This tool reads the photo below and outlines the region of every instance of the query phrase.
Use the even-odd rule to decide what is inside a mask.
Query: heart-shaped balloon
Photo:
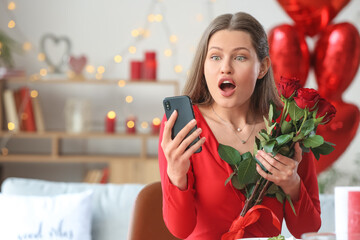
[[[61,73],[62,71],[62,66],[66,64],[68,60],[71,50],[71,44],[70,40],[66,37],[57,37],[52,34],[47,34],[42,37],[41,42],[40,44],[42,53],[45,55],[45,61],[48,65],[50,69],[51,70],[56,73]],[[58,46],[63,45],[63,49],[60,49],[60,54],[58,58],[59,59],[51,59],[50,55],[52,53],[47,51],[54,51],[54,52],[59,49],[49,49],[47,45],[51,43],[56,47],[60,47]]]
[[[281,6],[294,21],[301,32],[305,33],[306,35],[313,36],[317,34],[323,30],[331,21],[351,0],[277,0]]]
[[[332,102],[337,110],[336,116],[331,120],[331,122],[325,125],[320,125],[317,130],[317,134],[323,136],[325,141],[327,141],[336,144],[334,151],[328,155],[321,155],[320,159],[316,162],[317,174],[325,170],[333,164],[342,154],[347,148],[353,139],[356,133],[359,126],[360,116],[360,112],[358,107],[352,104],[345,103],[341,101]]]
[[[70,69],[74,72],[79,75],[81,74],[85,66],[86,66],[87,60],[86,56],[83,55],[79,57],[71,56],[70,55],[69,63]]]
[[[319,92],[323,97],[336,101],[340,100],[342,94],[350,84],[358,71],[360,59],[360,37],[356,27],[349,23],[345,22],[328,26],[322,34],[316,44],[314,56],[316,80],[318,84]]]
[[[270,55],[276,83],[280,82],[280,77],[282,76],[290,78],[296,77],[300,80],[300,84],[303,86],[305,85],[309,70],[310,64],[310,55],[306,41],[304,35],[298,32],[295,27],[287,24],[284,24],[271,29],[268,35],[268,39],[270,48]]]

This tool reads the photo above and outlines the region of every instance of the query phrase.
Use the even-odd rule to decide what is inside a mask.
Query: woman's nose
[[[221,71],[222,74],[231,74],[232,72],[232,68],[231,64],[229,60],[226,60],[222,62]]]

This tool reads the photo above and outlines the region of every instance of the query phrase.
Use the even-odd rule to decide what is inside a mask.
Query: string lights
[[[170,28],[166,16],[166,5],[165,1],[157,0],[152,0],[152,1],[148,9],[144,23],[142,27],[134,28],[131,32],[132,39],[131,43],[113,55],[112,59],[114,64],[119,64],[124,63],[124,60],[128,60],[128,56],[136,53],[139,45],[143,40],[152,37],[150,29],[152,24],[161,24],[162,29],[170,47],[168,47],[158,52],[162,52],[165,57],[169,58],[172,62],[174,72],[180,77],[186,77],[186,73],[184,73],[184,67],[178,61],[177,53],[178,37]],[[17,1],[11,1],[7,3],[7,11],[9,16],[8,27],[10,29],[15,29],[25,39],[27,39],[16,24],[16,19],[14,13],[18,5]],[[94,65],[88,64],[85,69],[85,70],[90,76],[93,75],[95,79],[99,80],[103,79],[103,74],[105,73],[106,67],[102,66],[95,67]],[[28,52],[34,48],[35,44],[25,40],[22,45],[24,51]],[[40,77],[44,77],[50,73],[51,73],[51,69],[47,69],[45,72],[43,68],[35,75],[40,75]],[[39,51],[36,59],[40,62],[45,62],[45,54]],[[217,0],[205,0],[208,12],[212,12],[210,5]],[[204,18],[202,13],[196,13],[195,20],[201,22]],[[7,0],[3,0],[5,6]],[[154,36],[158,38],[162,36]]]
[[[160,38],[165,37],[168,44],[162,49],[158,49],[159,53],[168,58],[172,65],[174,73],[181,78],[186,77],[186,73],[182,64],[178,60],[178,45],[180,44],[179,39],[177,34],[171,30],[166,14],[166,1],[160,0],[152,0],[144,17],[144,21],[141,27],[136,27],[131,30],[129,34],[131,34],[131,42],[115,52],[106,63],[119,64],[123,64],[130,61],[128,60],[139,50],[139,45],[143,40],[151,38]],[[8,19],[9,17],[7,24],[8,30],[17,35],[23,41],[19,41],[25,54],[36,53],[35,57],[38,62],[44,63],[46,59],[45,53],[39,51],[36,44],[30,41],[21,30],[21,26],[17,22],[15,15],[18,5],[20,5],[22,1],[12,1],[2,0],[2,5],[7,6],[6,11]],[[97,80],[102,80],[104,74],[109,67],[104,64],[99,66],[89,63],[85,68],[86,73]],[[37,73],[30,74],[29,79],[31,81],[36,81],[44,78],[50,74],[53,71],[47,67],[40,67]],[[164,34],[160,36],[152,34],[150,30],[154,24],[159,24]],[[207,7],[204,9],[210,12],[211,8],[210,5],[216,1],[214,0],[203,0]],[[196,21],[200,22],[204,20],[203,13],[198,13],[193,17]],[[131,96],[126,96],[125,99],[126,105],[133,103],[135,97]],[[126,86],[127,81],[122,79],[118,81],[117,85],[122,88]],[[149,123],[143,122],[141,125],[142,128],[149,128]],[[151,123],[157,125],[159,120],[158,118],[154,118]],[[74,75],[67,73],[68,78],[72,78]],[[10,123],[8,127],[9,130],[13,129]],[[38,93],[36,91],[36,97],[38,97]],[[1,53],[1,46],[0,48],[0,55]],[[3,153],[4,155],[4,149],[2,149]]]

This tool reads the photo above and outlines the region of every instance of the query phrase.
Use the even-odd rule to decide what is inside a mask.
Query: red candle
[[[142,71],[143,65],[142,61],[131,61],[131,65],[130,63],[131,69],[131,80],[135,80],[133,81],[140,80],[142,77]]]
[[[109,111],[107,114],[105,122],[106,127],[105,125],[106,131],[108,133],[114,133],[115,131],[116,115],[117,114],[113,111]]]
[[[156,56],[156,52],[145,52],[145,59],[143,69],[143,75],[144,79],[152,81],[156,80],[157,76],[157,65]]]
[[[154,118],[152,122],[152,127],[151,125],[152,129],[152,134],[156,134],[156,135],[160,133],[160,124],[161,122],[159,118]]]
[[[129,116],[126,120],[126,133],[131,134],[137,133],[136,132],[136,118],[133,116]]]

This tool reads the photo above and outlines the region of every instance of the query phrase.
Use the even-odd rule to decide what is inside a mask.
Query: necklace
[[[218,117],[221,122],[222,122],[232,130],[237,138],[241,141],[242,144],[246,144],[253,132],[255,127],[255,124],[253,124],[253,127],[249,135],[246,139],[246,140],[241,139],[237,134],[238,133],[242,131],[246,126],[247,125],[245,122],[245,126],[241,129],[240,128],[234,129],[234,127],[228,122],[220,117],[215,111],[213,107],[214,106],[211,106],[213,113]]]

